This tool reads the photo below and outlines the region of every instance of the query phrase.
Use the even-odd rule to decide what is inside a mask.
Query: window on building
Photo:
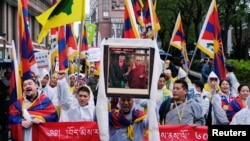
[[[107,0],[103,0],[103,6],[102,4],[103,11],[108,11],[109,9],[109,1]]]
[[[112,9],[113,11],[116,7],[116,1],[112,1]]]

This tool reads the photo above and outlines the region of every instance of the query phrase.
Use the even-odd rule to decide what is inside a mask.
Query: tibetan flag
[[[158,18],[156,12],[156,0],[146,0],[145,4],[145,8],[143,14],[143,18],[146,30],[146,38],[153,38],[158,31],[160,30],[160,26]]]
[[[188,71],[189,67],[188,68],[189,61],[186,48],[186,43],[184,31],[182,24],[182,22],[181,17],[179,12],[174,29],[170,43],[170,45],[175,47],[180,50],[181,50],[182,55],[183,59],[182,61],[183,61],[182,67],[184,68],[186,72]]]
[[[51,42],[50,57],[51,68],[51,72],[54,73],[56,67],[56,63],[58,60],[58,33],[57,28],[50,31],[52,32],[50,33],[51,35],[50,34],[51,40],[50,38]]]
[[[63,25],[86,19],[85,18],[85,0],[61,0],[58,2],[50,8],[40,15],[36,17],[36,19],[43,27],[40,33],[38,38],[40,39],[46,36],[48,32],[48,29],[50,29],[54,27],[59,27]]]
[[[50,54],[50,60],[51,66],[50,65],[51,69],[50,67],[51,71],[51,74],[53,74],[55,70],[57,62],[58,56],[58,41],[57,43],[58,39],[58,27],[54,27],[56,28],[51,28],[50,31],[50,41],[51,45]],[[57,0],[52,0],[52,5],[55,5],[57,2]]]
[[[11,57],[12,61],[11,66],[10,86],[10,106],[13,106],[16,101],[22,97],[21,79],[19,73],[18,67],[18,63],[16,55],[16,51],[14,41],[12,41],[12,53]],[[23,139],[23,135],[22,128],[21,124],[15,124],[17,125],[13,125],[9,126],[11,133],[11,140],[15,140],[22,141]]]
[[[142,16],[143,9],[144,5],[142,1],[143,0],[133,0],[132,4],[133,3],[134,16],[135,14],[136,21],[140,26],[144,27],[144,24]]]
[[[183,69],[187,72],[189,71],[189,62],[190,64],[189,60],[186,48],[186,46],[183,46],[181,50],[182,56],[183,57],[182,61],[182,65]]]
[[[72,29],[72,24],[67,24],[66,27],[66,42],[68,49],[68,55],[67,53],[68,57],[68,60],[73,61],[75,57],[76,58],[78,54],[78,53],[76,40],[74,32]]]
[[[185,42],[185,38],[184,31],[182,25],[182,23],[180,13],[179,13],[176,21],[175,26],[173,31],[171,40],[170,41],[170,45],[177,48],[177,49],[181,50],[182,48],[183,43]]]
[[[125,1],[124,14],[124,25],[123,38],[140,38],[140,36],[137,24],[136,19],[134,12],[133,6],[131,2],[131,0],[125,0],[124,3]]]
[[[85,24],[84,24],[82,32],[82,41],[80,51],[80,55],[81,57],[85,57],[85,54],[88,49],[87,34],[86,28]]]
[[[39,94],[39,98],[35,99],[32,103],[28,105],[27,111],[30,115],[31,117],[35,117],[45,122],[57,122],[58,120],[58,116],[55,107],[49,98],[44,94],[40,95]],[[9,107],[9,124],[11,136],[12,141],[23,141],[23,131],[24,131],[22,127],[22,121],[24,117],[23,114],[24,109],[23,108],[25,103],[24,101],[24,97],[22,97],[14,103]]]
[[[199,39],[197,43],[197,47],[203,52],[209,56],[209,57],[214,58],[214,71],[221,81],[222,80],[226,78],[224,58],[224,54],[222,40],[221,32],[218,14],[216,3],[216,1],[214,0],[212,0],[204,23],[201,31]]]
[[[59,59],[59,71],[64,70],[66,70],[68,67],[68,57],[67,59],[68,50],[66,45],[65,32],[65,28],[66,27],[62,26],[59,28],[58,37],[58,43]]]
[[[28,12],[27,5],[27,1],[25,0],[19,0],[18,5],[18,17],[19,35],[19,46],[20,56],[19,54],[20,60],[20,68],[21,74],[23,79],[29,78],[31,77],[31,73],[35,73],[35,75],[38,75],[37,65],[36,63],[32,42],[29,31],[28,23],[27,21],[28,17],[27,12]]]
[[[18,72],[18,63],[16,55],[16,51],[14,41],[12,43],[12,54],[11,61],[12,59],[11,68],[10,87],[10,105],[12,104],[18,99],[22,97],[22,93],[21,82],[20,76]]]

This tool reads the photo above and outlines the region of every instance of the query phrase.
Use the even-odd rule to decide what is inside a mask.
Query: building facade
[[[109,38],[113,37],[116,38],[120,38],[122,37],[122,33],[124,20],[124,0],[90,0],[90,13],[89,15],[92,23],[96,24],[97,28],[96,31],[96,35],[94,41],[94,46],[99,46],[102,39],[105,38]]]
[[[12,40],[14,41],[16,46],[18,43],[18,24],[17,20],[18,16],[18,0],[2,0],[0,6],[0,59],[8,59],[10,55],[10,49],[12,45],[11,44]],[[44,39],[44,41],[40,44],[36,44],[37,38],[39,33],[41,29],[41,25],[36,21],[35,16],[39,15],[40,14],[51,6],[51,0],[27,0],[28,2],[29,17],[30,35],[32,39],[34,47],[39,48],[43,47],[45,49],[48,44],[48,39]]]

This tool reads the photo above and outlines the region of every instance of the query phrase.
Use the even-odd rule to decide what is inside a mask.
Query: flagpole
[[[170,50],[171,44],[170,46],[171,42],[170,41],[169,46],[167,51],[167,55],[168,55]],[[164,59],[164,61],[165,61],[165,60]]]
[[[194,43],[196,47],[195,48],[192,58],[190,62],[189,69],[190,70],[193,60],[197,51],[197,45],[198,44]]]
[[[178,21],[178,20],[180,17],[180,12],[179,12],[175,23],[173,32],[172,33],[172,37],[171,37],[168,49],[167,54],[169,53],[171,45],[172,42],[174,37],[175,31]]]
[[[82,30],[84,27],[85,21],[84,23],[85,18],[82,18],[86,15],[84,15],[85,11],[85,7],[83,7],[81,13],[82,13],[82,17],[80,29],[80,34],[78,42],[79,47],[78,48],[79,54],[78,52],[77,65],[77,69],[78,67],[77,74],[77,80],[76,78],[77,82],[77,86],[78,86],[79,80],[80,66],[80,58],[81,60],[80,56],[81,52],[82,41],[83,35],[82,34]],[[85,6],[85,5],[86,4],[82,5]]]

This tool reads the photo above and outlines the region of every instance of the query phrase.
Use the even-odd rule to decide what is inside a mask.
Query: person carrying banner
[[[109,130],[110,140],[108,141],[142,141],[144,138],[145,132],[149,125],[148,120],[145,115],[144,112],[134,108],[133,103],[134,105],[134,101],[133,98],[123,96],[119,98],[119,109],[114,109],[109,112]]]
[[[184,80],[179,79],[175,81],[173,89],[173,98],[170,98],[162,103],[159,110],[160,120],[160,124],[188,124],[194,126],[198,125],[200,126],[205,125],[205,119],[202,113],[202,108],[200,104],[198,103],[193,99],[189,99],[187,98],[188,86],[187,82]]]
[[[55,107],[49,98],[44,94],[39,94],[38,91],[38,86],[35,80],[31,78],[27,78],[23,80],[23,95],[25,95],[10,106],[9,117],[9,121],[11,132],[12,139],[28,141],[32,140],[32,134],[31,128],[33,124],[39,124],[45,122],[57,122],[58,120],[58,115]]]

